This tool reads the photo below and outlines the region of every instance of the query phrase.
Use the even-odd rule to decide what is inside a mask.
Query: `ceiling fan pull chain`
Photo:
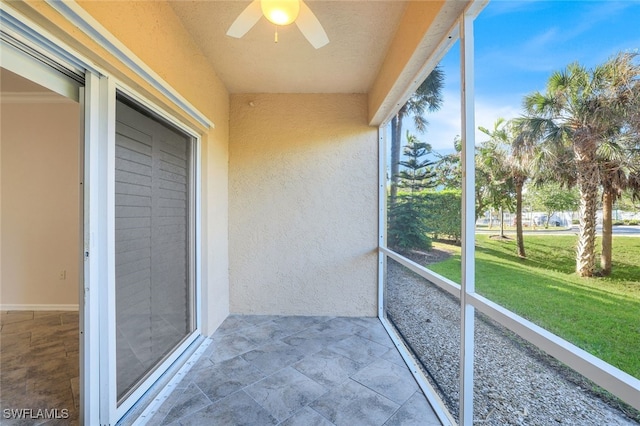
[[[275,43],[278,43],[278,27],[276,24],[275,29]]]

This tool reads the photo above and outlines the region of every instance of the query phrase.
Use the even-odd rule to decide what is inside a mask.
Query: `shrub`
[[[424,195],[424,205],[426,226],[435,239],[444,237],[459,243],[461,236],[461,192],[458,190],[444,190],[437,192],[426,192]]]

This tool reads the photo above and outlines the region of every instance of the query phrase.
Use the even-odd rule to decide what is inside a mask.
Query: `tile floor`
[[[23,425],[55,424],[78,425],[79,389],[79,325],[78,312],[46,311],[0,311],[0,412],[2,416],[0,424],[6,425],[17,424]],[[57,415],[64,418],[63,408],[68,410],[68,418],[55,420],[35,419],[10,420],[4,417],[5,409],[32,409],[36,418],[38,409],[58,410]]]
[[[148,425],[280,425],[284,426],[363,425],[439,425],[437,418],[379,321],[373,318],[246,316],[230,316],[213,336],[210,345],[199,360],[149,421]]]

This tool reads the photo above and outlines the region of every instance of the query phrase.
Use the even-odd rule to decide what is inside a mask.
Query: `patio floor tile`
[[[327,394],[310,404],[310,407],[321,414],[330,421],[337,426],[370,425],[380,425],[385,423],[397,410],[400,406],[377,393],[354,381],[350,380],[335,390]]]
[[[239,391],[198,411],[180,419],[179,424],[183,426],[224,425],[244,425],[248,426],[263,425],[275,425],[279,422],[243,391]]]
[[[351,377],[356,381],[374,391],[399,404],[405,403],[418,389],[415,379],[407,369],[385,360],[377,360]]]
[[[294,413],[327,392],[326,389],[321,385],[294,369],[289,367],[278,372],[261,381],[249,386],[245,391],[274,417],[281,421],[286,419]]]
[[[327,350],[323,350],[315,354],[310,355],[292,366],[297,370],[321,384],[330,387],[338,385],[348,380],[351,375],[359,371],[364,366],[351,359]]]
[[[374,361],[378,357],[387,352],[389,348],[359,336],[352,336],[330,345],[328,349],[339,354],[347,357],[355,361],[362,362],[368,364]]]
[[[280,424],[279,426],[333,426],[333,424],[317,412],[309,407],[305,407],[297,412],[289,418]]]
[[[211,343],[174,391],[156,411],[150,424],[169,425],[221,425],[338,426],[429,425],[440,424],[431,408],[379,321],[374,318],[255,316],[231,315],[211,338]]]
[[[253,383],[264,378],[265,375],[239,356],[222,362],[209,368],[201,369],[198,373],[197,378],[193,381],[212,402],[216,401],[236,392]]]
[[[244,354],[242,358],[261,371],[266,374],[271,374],[296,362],[304,358],[304,354],[296,348],[281,341],[267,344],[261,347]]]
[[[168,400],[162,405],[166,405],[169,409],[164,418],[161,422],[155,423],[153,421],[149,424],[154,424],[167,425],[183,417],[201,409],[211,404],[210,400],[206,397],[198,387],[192,384],[186,389],[182,393],[178,392],[174,392]]]
[[[441,423],[433,412],[429,404],[425,399],[423,395],[420,391],[416,391],[412,397],[393,415],[385,425],[386,426],[439,426]]]

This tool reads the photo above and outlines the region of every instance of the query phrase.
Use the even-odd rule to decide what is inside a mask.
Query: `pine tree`
[[[390,206],[388,226],[388,246],[400,251],[421,250],[431,250],[431,239],[427,236],[428,229],[425,219],[425,205],[424,190],[436,186],[435,178],[436,174],[433,168],[434,162],[424,158],[433,151],[429,144],[420,141],[413,135],[407,132],[407,142],[403,152],[406,159],[398,162],[402,169],[397,175],[399,192],[395,203]]]

